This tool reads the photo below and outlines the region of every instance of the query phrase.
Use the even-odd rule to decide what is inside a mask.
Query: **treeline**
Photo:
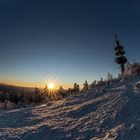
[[[112,76],[109,72],[107,80],[103,80],[103,78],[102,78],[98,81],[93,81],[90,85],[86,80],[83,84],[83,88],[80,88],[79,84],[75,83],[74,82],[73,88],[64,89],[63,86],[60,86],[59,89],[55,90],[52,90],[52,91],[48,89],[47,84],[44,89],[40,89],[36,87],[35,87],[33,92],[28,92],[30,93],[24,92],[24,88],[21,89],[21,92],[5,91],[0,91],[0,108],[6,108],[4,109],[15,108],[19,108],[28,106],[37,104],[46,103],[50,101],[58,100],[70,96],[68,95],[76,94],[88,91],[89,90],[96,89],[94,88],[99,88],[103,86],[108,86],[109,84],[113,79],[113,74]],[[10,105],[11,102],[11,107]],[[8,104],[8,108],[7,106]]]

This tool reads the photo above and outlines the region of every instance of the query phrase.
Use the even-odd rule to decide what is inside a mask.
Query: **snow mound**
[[[100,91],[92,91],[71,96],[49,104],[38,105],[38,106],[9,111],[1,112],[0,115],[0,139],[3,140],[65,140],[120,140],[139,140],[140,136],[140,76],[133,76],[135,77],[130,77],[122,81],[118,81],[112,82],[109,89],[105,88]]]

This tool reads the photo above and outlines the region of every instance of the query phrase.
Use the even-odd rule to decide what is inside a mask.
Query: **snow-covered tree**
[[[74,83],[74,88],[73,88],[75,92],[79,92],[80,91],[79,87],[80,88],[78,84],[76,83]]]
[[[129,66],[126,72],[125,71],[125,75],[130,76],[136,75],[140,75],[140,64],[136,62],[132,63],[134,64],[129,65]]]
[[[107,77],[107,81],[112,81],[113,79],[113,75],[109,72],[108,71]]]
[[[89,89],[89,86],[87,81],[85,81],[85,83],[83,85],[83,91],[85,91]]]
[[[58,95],[62,95],[60,96],[65,97],[66,96],[65,89],[64,91],[63,86],[60,86],[58,90]]]
[[[39,101],[39,90],[36,86],[35,88],[35,102],[38,103]]]

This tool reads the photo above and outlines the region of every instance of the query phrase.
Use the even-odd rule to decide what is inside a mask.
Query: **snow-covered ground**
[[[117,80],[112,83],[109,88],[104,88],[100,90],[96,91],[91,91],[88,93],[81,93],[77,95],[70,96],[54,103],[40,105],[33,107],[15,110],[10,111],[6,111],[0,112],[0,140],[16,140],[20,139],[25,140],[91,140],[128,140],[140,140],[140,76],[133,76],[135,77],[130,77],[124,80],[119,81]]]

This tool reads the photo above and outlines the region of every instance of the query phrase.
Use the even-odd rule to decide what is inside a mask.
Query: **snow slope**
[[[95,90],[91,91],[88,93],[82,93],[78,95],[69,96],[69,97],[58,101],[54,103],[45,104],[33,107],[28,108],[9,111],[0,112],[0,140],[19,140],[17,139],[26,140],[87,140],[139,140],[140,138],[140,76],[133,76],[135,77],[130,77],[124,80],[119,81],[117,80],[112,83],[108,90],[105,86],[103,89],[97,91]]]

